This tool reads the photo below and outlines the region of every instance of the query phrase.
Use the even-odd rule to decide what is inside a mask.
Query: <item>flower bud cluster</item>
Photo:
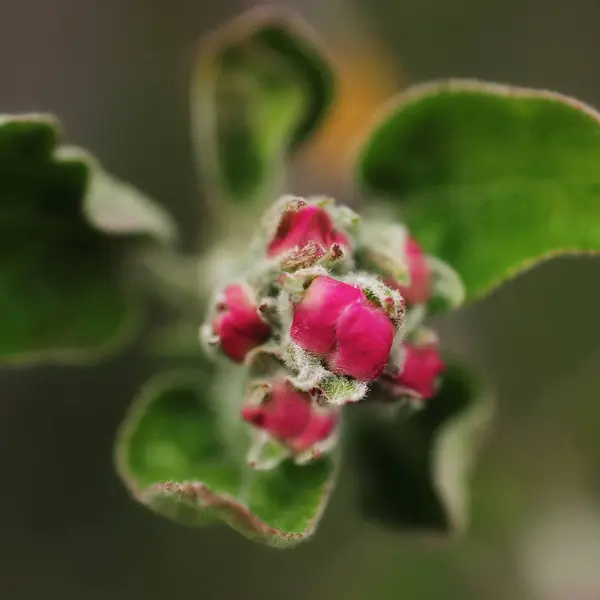
[[[217,294],[207,323],[202,329],[204,341],[232,361],[244,364],[248,370],[248,391],[240,416],[254,429],[255,441],[247,459],[255,468],[270,468],[289,456],[299,463],[310,461],[335,446],[341,406],[367,398],[422,404],[434,395],[444,370],[435,334],[422,325],[432,298],[458,305],[464,296],[460,281],[448,266],[425,254],[403,225],[382,221],[364,222],[352,211],[328,198],[305,199],[285,196],[265,215],[257,237],[257,253],[240,279],[229,283]]]

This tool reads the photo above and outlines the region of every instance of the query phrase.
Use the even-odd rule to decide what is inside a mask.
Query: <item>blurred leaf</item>
[[[177,236],[177,228],[170,215],[136,188],[111,176],[102,169],[93,158],[79,149],[66,147],[58,150],[59,158],[66,159],[81,160],[87,163],[91,171],[89,185],[86,192],[84,208],[85,215],[93,227],[110,235],[151,235],[156,239],[166,243],[173,243]]]
[[[2,241],[2,265],[0,269],[0,361],[71,360],[112,346],[128,332],[139,317],[139,308],[126,298],[119,274],[118,259],[123,249],[106,234],[147,234],[164,240],[173,238],[175,228],[166,215],[138,192],[105,174],[90,156],[75,148],[57,148],[58,124],[52,117],[40,115],[0,116],[0,190]]]
[[[366,518],[397,529],[451,532],[461,532],[468,522],[468,481],[480,436],[491,415],[491,400],[477,391],[475,381],[456,365],[448,365],[440,390],[419,413],[409,414],[401,410],[390,413],[388,406],[369,401],[348,408],[350,425],[349,432],[349,447],[359,477],[362,511]]]
[[[238,404],[232,397],[235,387],[232,383],[233,375],[224,375],[215,380],[219,388],[218,403],[212,407],[209,399],[211,387],[209,374],[200,371],[193,373],[171,373],[157,377],[146,386],[126,419],[117,447],[117,461],[120,474],[134,497],[157,512],[188,525],[202,525],[223,521],[247,537],[274,547],[288,547],[308,538],[314,531],[324,509],[334,481],[334,464],[332,458],[325,458],[305,466],[298,466],[287,460],[274,470],[264,471],[254,470],[245,464],[249,441],[248,431],[238,415]]]
[[[384,115],[361,151],[358,162],[358,178],[365,192],[397,203],[414,234],[428,251],[452,265],[464,279],[469,299],[485,294],[509,277],[539,261],[561,253],[599,252],[600,246],[600,115],[586,105],[554,93],[473,82],[451,81],[420,86],[409,92]]]
[[[201,44],[193,73],[191,101],[194,142],[204,181],[217,201],[249,204],[277,193],[283,174],[284,161],[319,125],[330,103],[333,91],[333,75],[328,64],[304,23],[278,9],[264,7],[252,11],[220,28]]]
[[[464,303],[466,294],[464,284],[457,272],[450,266],[437,258],[432,256],[427,256],[427,262],[431,278],[431,291],[426,307],[426,313],[430,316],[440,314],[458,309]]]

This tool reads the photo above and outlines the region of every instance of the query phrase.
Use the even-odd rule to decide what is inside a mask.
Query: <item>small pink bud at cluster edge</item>
[[[393,376],[385,376],[386,384],[398,393],[406,395],[422,400],[427,400],[435,394],[437,379],[444,370],[444,364],[439,355],[437,345],[433,343],[421,346],[417,346],[406,343],[404,347],[405,356],[403,366],[399,373]]]
[[[336,415],[330,412],[325,414],[316,412],[309,394],[297,391],[291,383],[280,378],[272,382],[270,391],[260,405],[247,405],[242,408],[241,413],[242,419],[259,429],[268,432],[295,453],[299,453],[326,439],[331,435],[336,424]]]
[[[230,284],[223,289],[222,300],[218,302],[217,311],[212,320],[212,333],[217,337],[223,352],[232,360],[236,362],[242,362],[249,351],[265,342],[271,334],[270,328],[260,317],[258,309],[249,298],[248,291],[240,284]]]
[[[392,279],[386,279],[386,284],[400,292],[408,305],[413,305],[425,302],[428,300],[431,290],[431,276],[426,257],[421,248],[413,238],[407,237],[405,244],[404,251],[405,258],[408,270],[409,281],[409,285],[404,285],[397,282]]]

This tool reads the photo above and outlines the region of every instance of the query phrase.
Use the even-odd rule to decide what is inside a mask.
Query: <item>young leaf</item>
[[[373,404],[374,397],[361,404],[348,406],[349,420],[348,445],[359,478],[362,510],[366,517],[392,528],[454,533],[463,531],[468,521],[468,482],[480,436],[491,415],[491,400],[476,389],[475,381],[456,365],[448,365],[441,387],[436,396],[427,401],[426,407],[413,415],[403,411],[390,412],[385,405]]]
[[[164,213],[139,193],[107,175],[89,155],[74,148],[58,148],[58,124],[52,117],[41,115],[0,116],[0,226],[2,242],[0,268],[0,361],[17,361],[73,359],[101,350],[123,338],[137,319],[136,307],[125,297],[117,260],[122,241],[118,244],[108,234],[142,234],[166,240],[174,236],[173,224]]]
[[[282,11],[271,8],[262,8],[250,12],[216,31],[201,44],[193,72],[191,96],[192,122],[196,151],[202,170],[202,178],[216,201],[249,204],[257,200],[275,196],[283,174],[283,162],[319,125],[331,101],[333,76],[328,64],[304,23]]]
[[[239,403],[221,389],[216,405],[211,405],[211,376],[200,371],[195,373],[171,373],[157,377],[144,388],[129,414],[121,431],[117,447],[117,464],[120,474],[132,495],[139,501],[159,513],[188,525],[202,525],[222,521],[247,537],[274,547],[288,547],[306,539],[314,532],[325,506],[334,481],[335,467],[333,457],[323,458],[308,465],[297,466],[289,459],[273,470],[254,470],[245,463],[250,440],[236,408]],[[235,376],[225,375],[216,381],[226,385],[225,376],[230,382]]]
[[[361,151],[357,165],[359,182],[365,192],[397,203],[413,233],[429,252],[453,266],[464,280],[469,300],[484,295],[506,279],[542,260],[561,253],[599,252],[600,245],[600,115],[591,108],[575,100],[554,93],[465,81],[451,81],[419,86],[410,91],[381,118]]]

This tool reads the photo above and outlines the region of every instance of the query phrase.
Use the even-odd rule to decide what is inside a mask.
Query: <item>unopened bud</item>
[[[264,395],[262,402],[258,404],[254,403],[243,406],[241,410],[241,418],[256,428],[265,431],[283,444],[294,453],[304,452],[312,446],[323,441],[331,435],[337,422],[337,412],[316,410],[311,401],[311,396],[307,393],[296,390],[292,384],[283,377],[279,377],[270,382],[270,392]]]
[[[267,248],[268,256],[274,256],[291,251],[297,251],[312,243],[321,248],[324,254],[334,243],[347,247],[349,243],[345,234],[335,228],[329,213],[318,205],[302,204],[287,205],[282,214],[276,231]]]
[[[218,342],[223,352],[233,361],[242,362],[250,350],[264,343],[270,337],[270,327],[260,316],[257,308],[250,298],[250,290],[242,283],[228,285],[223,291],[222,296],[216,304],[216,313],[212,319],[210,327],[212,335],[208,336],[208,341]]]
[[[444,370],[445,366],[439,355],[436,336],[424,334],[410,343],[405,343],[403,347],[403,364],[395,373],[385,374],[382,380],[383,385],[397,396],[407,396],[421,400],[430,399],[436,393],[436,385],[438,378]]]
[[[377,378],[382,372],[388,359],[396,331],[396,326],[384,310],[370,302],[359,287],[325,276],[318,276],[310,283],[302,299],[294,305],[293,318],[290,332],[291,340],[308,351],[320,357],[326,362],[333,373],[350,376],[362,381],[370,381]]]
[[[413,305],[426,302],[429,298],[431,290],[431,276],[430,269],[426,256],[413,238],[408,237],[405,243],[404,250],[408,273],[408,283],[397,281],[392,278],[386,279],[386,283],[390,286],[398,290],[405,299],[408,305]]]

